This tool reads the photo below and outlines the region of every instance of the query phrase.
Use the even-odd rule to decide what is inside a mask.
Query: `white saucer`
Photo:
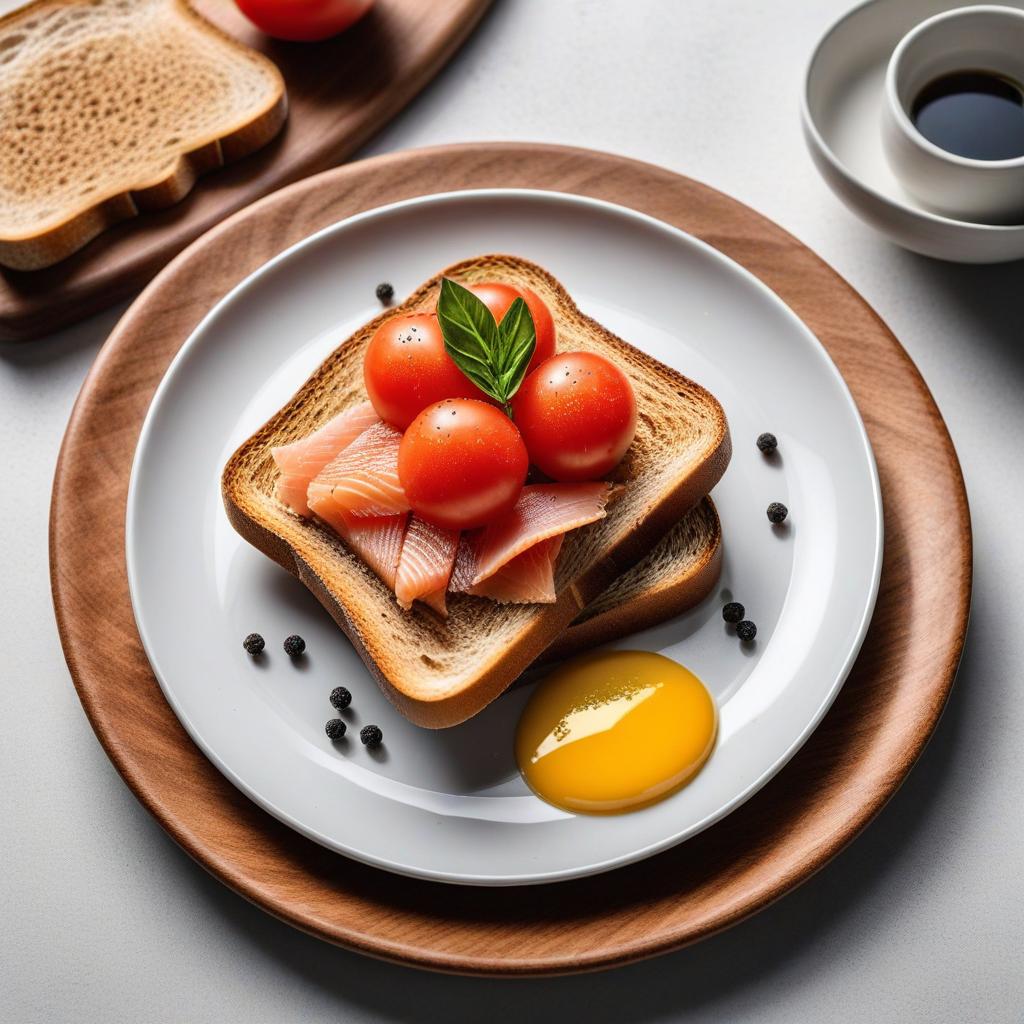
[[[881,125],[884,74],[890,55],[904,35],[918,23],[938,13],[969,4],[947,0],[868,0],[837,21],[821,39],[808,65],[802,102],[804,135],[816,165],[833,191],[861,218],[903,248],[944,260],[969,263],[998,263],[1024,258],[1024,225],[990,225],[959,221],[930,212],[904,191],[891,172],[882,148]],[[1006,6],[1024,9],[1024,0],[999,0]]]

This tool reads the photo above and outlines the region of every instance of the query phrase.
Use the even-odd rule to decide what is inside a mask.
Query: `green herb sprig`
[[[481,391],[501,404],[507,413],[511,415],[509,403],[520,387],[536,346],[536,331],[530,311],[522,298],[517,296],[499,324],[487,307],[475,294],[452,280],[443,278],[437,305],[437,314],[447,352],[459,368]]]

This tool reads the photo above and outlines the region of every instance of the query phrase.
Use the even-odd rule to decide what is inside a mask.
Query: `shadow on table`
[[[966,334],[962,351],[965,365],[978,370],[975,359],[996,360],[999,369],[1024,377],[1024,261],[995,265],[976,265],[954,264],[901,252],[902,272],[915,290],[957,307],[968,330],[976,326],[977,331]]]
[[[74,362],[82,351],[99,346],[111,332],[127,306],[123,302],[115,306],[44,337],[18,342],[0,341],[0,368],[22,379],[26,387],[37,377],[51,378],[64,362]]]

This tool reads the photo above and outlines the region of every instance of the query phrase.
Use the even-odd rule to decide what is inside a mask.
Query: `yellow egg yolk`
[[[677,662],[658,654],[634,650],[593,653],[567,662],[540,682],[522,713],[515,741],[517,763],[527,783],[540,798],[569,811],[597,814],[619,813],[645,807],[675,792],[698,773],[712,752],[717,732],[717,710],[712,697],[698,677]]]

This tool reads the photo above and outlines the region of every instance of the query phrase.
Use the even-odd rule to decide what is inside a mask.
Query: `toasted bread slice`
[[[713,501],[706,497],[668,533],[643,560],[625,572],[582,611],[572,623],[540,657],[545,662],[563,659],[661,623],[692,608],[707,596],[718,581],[722,563],[720,522]]]
[[[702,387],[633,347],[581,313],[563,287],[542,268],[516,257],[491,255],[457,263],[421,286],[402,304],[366,324],[335,350],[285,406],[233,454],[222,473],[222,493],[230,522],[244,538],[300,578],[335,618],[396,707],[413,722],[432,729],[454,725],[477,713],[498,695],[561,634],[575,617],[625,571],[641,560],[717,482],[728,464],[732,448],[724,412],[716,399]],[[467,284],[491,279],[531,287],[552,309],[560,351],[591,350],[610,358],[630,377],[639,407],[636,439],[612,479],[625,485],[604,519],[566,535],[556,570],[556,602],[544,605],[502,605],[461,594],[451,595],[445,622],[426,610],[401,611],[388,587],[325,525],[293,515],[273,497],[277,471],[269,449],[306,436],[342,410],[364,399],[362,365],[366,346],[379,325],[396,314],[434,310],[442,276]]]
[[[181,0],[39,0],[0,19],[0,263],[21,270],[39,269],[67,257],[108,227],[141,211],[171,205],[189,192],[198,175],[252,152],[276,136],[286,117],[285,85],[276,65],[213,27]]]

